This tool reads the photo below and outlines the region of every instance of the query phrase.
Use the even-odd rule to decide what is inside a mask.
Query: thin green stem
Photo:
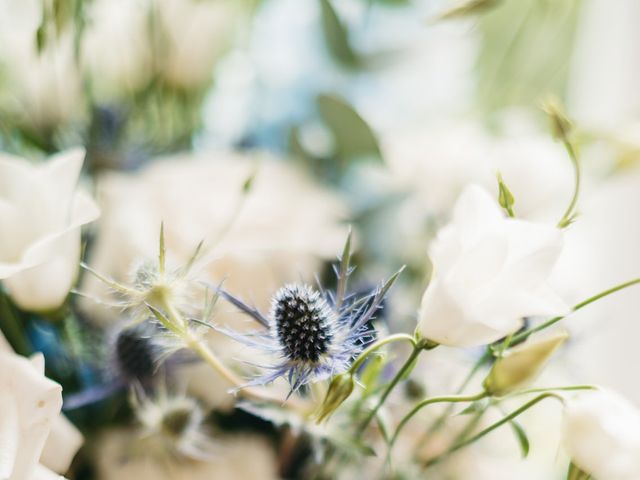
[[[444,458],[478,440],[507,423],[511,421],[546,398],[555,398],[564,403],[564,399],[560,396],[551,392],[546,392],[534,398],[498,421],[469,438],[460,442],[456,443],[445,452],[437,456],[426,462],[425,467],[428,467],[443,460]]]
[[[402,419],[398,425],[390,441],[389,449],[391,450],[400,433],[409,420],[423,408],[429,405],[437,403],[452,403],[471,402],[483,399],[488,395],[483,391],[477,394],[464,396],[462,395],[454,395],[428,398],[423,400],[415,405]]]
[[[27,356],[32,353],[32,347],[25,333],[21,320],[18,316],[12,303],[0,286],[0,329],[16,352],[22,355]]]
[[[509,397],[519,396],[524,395],[538,393],[550,392],[557,391],[573,391],[592,390],[596,390],[599,388],[594,385],[574,385],[570,386],[552,387],[535,388],[519,391],[512,393]]]
[[[362,352],[350,367],[349,373],[353,374],[357,371],[367,358],[371,354],[383,346],[394,342],[405,341],[410,342],[413,346],[415,348],[417,342],[413,336],[405,333],[400,333],[391,335],[375,342],[362,351]]]
[[[572,162],[574,169],[574,176],[575,180],[574,187],[574,192],[570,203],[558,224],[558,228],[563,228],[569,225],[578,200],[581,183],[581,171],[578,158],[574,148],[569,140],[566,136],[562,138],[563,144]]]
[[[510,343],[516,343],[524,340],[534,333],[545,329],[566,318],[569,314],[573,313],[594,302],[600,299],[629,287],[640,283],[640,278],[634,279],[618,285],[593,296],[575,305],[568,314],[555,317],[537,326],[513,336]]]
[[[358,434],[362,434],[366,429],[379,410],[395,387],[400,381],[410,370],[414,363],[414,362],[424,347],[419,344],[414,344],[412,352],[400,369],[385,389],[375,406],[369,413],[358,429]]]
[[[491,351],[486,350],[484,354],[478,359],[460,386],[455,392],[457,395],[462,394],[478,371],[489,361],[492,356]],[[421,438],[421,444],[428,436],[437,431],[443,426],[446,419],[451,413],[454,407],[454,404],[449,404],[445,410],[433,423],[425,432]]]

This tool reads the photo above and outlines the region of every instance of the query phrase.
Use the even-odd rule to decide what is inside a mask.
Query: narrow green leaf
[[[345,66],[353,68],[359,65],[359,60],[358,56],[351,46],[347,29],[337,14],[330,0],[320,0],[322,19],[322,26],[325,39],[329,50],[336,60]]]
[[[340,264],[338,274],[338,282],[336,292],[336,310],[339,311],[341,307],[345,296],[350,271],[351,247],[352,231],[350,227],[340,260]]]
[[[530,448],[528,437],[523,427],[515,420],[511,420],[509,423],[518,441],[521,451],[523,459],[528,456]]]
[[[317,104],[320,116],[330,130],[334,137],[336,148],[336,155],[343,161],[352,161],[356,159],[373,159],[381,162],[382,157],[378,142],[372,129],[356,110],[344,99],[334,94],[320,94],[317,99]]]

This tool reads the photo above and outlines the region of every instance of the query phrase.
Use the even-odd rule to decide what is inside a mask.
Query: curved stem
[[[187,328],[187,324],[180,312],[176,309],[171,301],[164,295],[160,295],[159,303],[165,311],[168,319],[173,326],[172,330],[184,341],[186,346],[196,354],[223,378],[229,382],[234,388],[238,389],[238,395],[258,401],[264,401],[282,404],[283,400],[266,392],[253,388],[243,387],[243,380],[231,370],[197,337]],[[295,406],[301,408],[301,404]]]
[[[549,327],[563,319],[569,315],[598,300],[612,294],[629,287],[640,283],[640,278],[635,278],[635,279],[622,283],[589,298],[575,305],[568,314],[555,317],[535,327],[517,334],[513,336],[510,343],[515,343],[526,339],[532,334]]]
[[[563,228],[569,225],[574,210],[576,206],[579,195],[581,183],[581,171],[578,158],[574,148],[570,141],[564,136],[562,140],[564,146],[572,162],[574,169],[575,182],[574,185],[574,192],[570,203],[558,224],[558,228]]]
[[[598,387],[594,385],[572,385],[570,386],[553,387],[539,388],[534,388],[520,391],[512,393],[509,397],[511,397],[529,394],[538,393],[550,392],[557,391],[572,391],[593,390],[598,390]]]
[[[415,360],[420,353],[423,347],[419,344],[415,344],[412,352],[398,372],[387,386],[377,403],[367,416],[358,429],[358,434],[362,434],[364,432],[371,421],[376,415],[378,411],[394,388],[411,368]]]
[[[364,350],[362,352],[350,367],[349,372],[352,374],[356,372],[364,362],[368,356],[378,349],[387,344],[400,341],[410,341],[415,348],[416,344],[416,341],[414,337],[405,333],[398,333],[379,340],[370,345]]]
[[[544,399],[552,397],[557,399],[564,403],[564,399],[560,396],[551,392],[546,392],[534,398],[498,421],[469,438],[455,444],[445,452],[428,461],[425,465],[426,468],[442,460],[451,454],[476,441],[517,417]]]
[[[490,360],[492,356],[491,351],[487,349],[483,354],[476,362],[461,384],[456,391],[456,395],[460,395],[464,391],[478,371]],[[420,443],[426,440],[427,437],[440,429],[443,425],[446,419],[452,412],[454,404],[450,404],[425,431],[420,439]]]
[[[483,399],[483,398],[487,397],[487,393],[483,391],[477,394],[464,396],[460,395],[434,397],[425,399],[415,405],[413,409],[408,412],[402,419],[398,425],[389,443],[389,449],[391,450],[401,431],[411,418],[423,408],[430,404],[441,403],[450,403],[471,402]]]

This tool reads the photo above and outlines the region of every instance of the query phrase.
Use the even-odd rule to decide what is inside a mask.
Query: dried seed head
[[[115,342],[115,347],[114,351],[116,363],[122,377],[128,381],[138,380],[144,382],[150,379],[154,375],[157,355],[157,347],[153,342],[147,329],[143,327],[124,328],[119,332]]]
[[[288,359],[296,362],[314,363],[318,362],[323,354],[327,353],[333,339],[333,326],[335,322],[335,315],[323,297],[317,291],[306,285],[285,285],[274,296],[272,302],[271,317],[274,324],[277,337]]]

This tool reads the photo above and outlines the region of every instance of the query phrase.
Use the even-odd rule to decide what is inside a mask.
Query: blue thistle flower
[[[304,284],[286,284],[273,295],[270,313],[266,316],[240,299],[221,289],[218,290],[221,296],[262,325],[265,329],[244,335],[223,329],[226,334],[247,345],[265,350],[278,356],[280,360],[275,365],[256,365],[270,371],[254,379],[245,386],[264,385],[282,377],[287,379],[291,388],[290,394],[306,385],[329,378],[348,370],[354,360],[362,351],[368,340],[376,334],[370,322],[381,307],[385,296],[401,271],[373,290],[361,295],[347,294],[347,279],[354,270],[350,265],[350,238],[349,234],[343,253],[334,269],[338,280],[336,291],[327,291]]]

